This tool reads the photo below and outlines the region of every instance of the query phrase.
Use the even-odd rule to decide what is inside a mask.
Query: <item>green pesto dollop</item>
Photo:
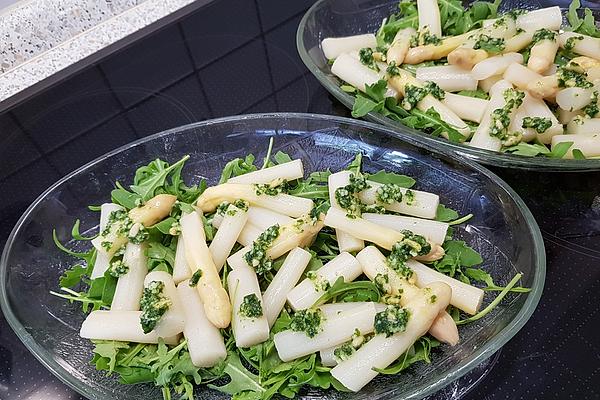
[[[405,331],[410,315],[409,311],[397,305],[388,305],[386,309],[376,314],[374,321],[374,330],[376,334],[383,334],[387,337],[391,336],[396,333]]]
[[[117,278],[124,275],[129,271],[129,267],[122,261],[124,260],[115,260],[110,263],[109,270],[109,274],[114,277]]]
[[[543,28],[536,31],[535,32],[533,36],[532,43],[538,43],[539,41],[546,40],[555,41],[556,39],[556,32],[549,30],[545,28]]]
[[[379,68],[373,55],[373,50],[370,48],[363,48],[359,50],[359,59],[361,63],[369,68],[379,72]]]
[[[392,184],[388,183],[381,186],[377,189],[376,194],[377,201],[384,204],[392,204],[395,202],[402,202],[402,194],[401,187],[396,184]]]
[[[289,189],[289,184],[285,179],[280,181],[275,181],[271,183],[263,184],[255,184],[254,187],[256,195],[265,195],[274,196],[283,193],[287,193]]]
[[[597,116],[600,111],[598,105],[599,92],[598,91],[594,91],[592,95],[592,98],[590,103],[583,108],[583,110],[584,114],[591,118],[593,118]]]
[[[416,234],[408,230],[403,230],[400,232],[404,235],[404,239],[394,244],[390,253],[387,258],[387,263],[389,267],[395,271],[401,276],[408,279],[413,275],[413,271],[406,265],[406,261],[411,258],[427,254],[431,251],[431,247],[426,238],[421,235]]]
[[[594,85],[587,80],[587,73],[583,72],[576,71],[572,69],[562,67],[557,70],[558,86],[562,88],[565,87],[571,87],[590,88]]]
[[[244,317],[249,318],[257,318],[263,316],[263,311],[261,303],[256,294],[252,293],[245,296],[242,301],[239,308],[239,314]]]
[[[337,361],[340,362],[344,361],[348,359],[355,353],[355,349],[350,342],[348,342],[338,347],[334,350],[334,356]]]
[[[218,205],[217,208],[216,213],[223,216],[227,215],[234,216],[237,212],[236,208],[231,208],[228,206],[232,205],[238,209],[243,211],[247,211],[249,206],[248,202],[242,199],[238,199],[231,203],[225,201]]]
[[[575,45],[576,45],[576,42],[584,39],[583,36],[574,36],[569,38],[568,38],[566,42],[565,41],[564,49],[567,51],[571,51],[573,50]]]
[[[522,128],[530,128],[534,129],[537,133],[542,134],[552,126],[552,122],[550,118],[540,117],[523,117]]]
[[[321,326],[325,318],[321,310],[317,308],[318,309],[312,309],[300,310],[295,313],[292,318],[289,326],[292,331],[300,332],[304,332],[307,336],[312,338],[318,334],[321,330]]]
[[[147,333],[153,330],[158,322],[169,308],[172,302],[163,294],[164,288],[164,283],[161,281],[152,281],[144,288],[140,304],[142,313],[140,319],[141,325],[144,333]]]
[[[257,274],[262,276],[263,275],[272,269],[273,261],[267,256],[267,251],[274,241],[280,234],[280,226],[277,224],[268,228],[263,232],[259,236],[253,243],[251,248],[244,256],[245,261],[254,268]]]
[[[348,185],[337,188],[335,192],[335,198],[340,208],[344,209],[347,213],[346,215],[350,218],[356,218],[361,216],[362,214],[363,205],[357,195],[362,191],[371,187],[367,183],[366,178],[360,173],[350,174]]]
[[[190,287],[196,287],[199,281],[202,276],[202,271],[201,269],[197,269],[193,274],[190,279],[189,284]]]
[[[490,53],[499,53],[505,49],[505,40],[502,38],[498,38],[492,37],[488,35],[482,34],[478,38],[473,47],[474,50],[480,49],[484,50]]]
[[[525,93],[521,91],[511,88],[505,90],[503,94],[505,101],[505,105],[501,108],[493,110],[492,114],[490,130],[489,132],[490,136],[500,139],[504,145],[508,145],[508,143],[514,141],[515,135],[519,135],[518,133],[513,134],[508,131],[511,121],[510,114],[522,104]]]

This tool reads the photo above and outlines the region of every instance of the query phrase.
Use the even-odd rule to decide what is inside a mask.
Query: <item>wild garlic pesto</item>
[[[318,308],[314,309],[298,310],[292,317],[289,327],[292,331],[300,332],[304,332],[307,336],[312,338],[318,334],[322,330],[321,326],[325,318],[322,311]]]
[[[538,134],[542,134],[552,126],[552,122],[550,118],[538,117],[523,117],[522,128],[531,128],[535,130]]]
[[[337,188],[335,192],[335,198],[340,208],[344,209],[346,211],[349,218],[356,218],[361,216],[363,205],[357,195],[360,192],[371,187],[367,183],[363,175],[359,173],[360,174],[350,174],[349,184],[345,186]]]
[[[377,334],[383,334],[387,337],[391,336],[396,333],[405,331],[407,322],[408,322],[410,315],[409,311],[397,305],[388,305],[386,309],[376,314],[374,322],[374,332]]]
[[[597,116],[600,111],[598,105],[599,96],[599,92],[595,90],[592,95],[592,98],[590,103],[583,108],[583,111],[585,115],[591,118],[593,118]]]
[[[263,184],[255,184],[254,186],[256,195],[265,195],[274,196],[282,193],[286,193],[289,189],[289,183],[285,180],[277,180],[271,183]]]
[[[331,286],[330,282],[316,273],[317,272],[313,270],[306,273],[306,277],[312,281],[316,291],[324,291],[328,290]]]
[[[130,242],[134,244],[140,244],[148,239],[149,233],[143,225],[139,223],[134,223],[131,228],[127,236]]]
[[[539,42],[540,41],[545,40],[556,41],[556,32],[554,32],[544,28],[543,28],[536,31],[535,32],[533,36],[532,43],[535,44]]]
[[[373,71],[379,72],[379,68],[373,55],[373,50],[370,48],[363,48],[359,50],[359,58],[361,63],[369,68],[375,70]]]
[[[568,38],[565,43],[564,48],[567,51],[571,51],[573,50],[575,46],[577,41],[580,41],[584,39],[583,36],[575,36]]]
[[[387,274],[377,274],[373,280],[379,291],[383,293],[387,293],[391,292],[392,289],[389,282],[389,275]]]
[[[492,37],[488,35],[482,34],[478,38],[473,47],[474,50],[480,49],[484,50],[490,53],[498,53],[502,52],[505,48],[506,44],[504,38],[498,38]]]
[[[248,211],[249,203],[242,199],[238,199],[232,203],[226,201],[221,203],[217,208],[216,213],[223,216],[227,215],[230,216],[234,216],[237,212],[236,208],[245,212]],[[229,205],[233,205],[235,208],[230,208]]]
[[[379,203],[387,204],[391,204],[395,202],[401,202],[403,197],[400,185],[395,184],[391,184],[387,183],[377,189],[376,194],[376,198]]]
[[[259,236],[253,243],[251,248],[244,256],[245,261],[254,268],[257,274],[262,276],[263,275],[272,269],[273,260],[268,257],[267,251],[274,241],[280,234],[280,226],[277,224],[268,228],[262,233]]]
[[[409,189],[407,189],[404,194],[404,199],[406,204],[409,205],[414,205],[416,200],[415,197],[415,195],[413,191]]]
[[[164,283],[161,281],[152,281],[144,288],[140,303],[142,314],[140,318],[140,322],[144,333],[147,333],[153,330],[158,322],[171,305],[171,301],[163,295],[164,287]]]
[[[516,109],[522,105],[525,94],[524,92],[511,88],[505,90],[503,94],[505,102],[505,105],[501,108],[493,110],[489,135],[497,138],[501,140],[505,146],[508,146],[514,144],[515,138],[518,139],[517,144],[521,138],[520,133],[512,133],[508,131],[511,121],[510,114]]]
[[[263,316],[263,311],[261,303],[256,294],[252,293],[245,296],[242,301],[239,308],[239,312],[241,316],[248,318],[257,318]]]
[[[387,258],[387,263],[389,267],[395,271],[401,276],[408,279],[413,276],[413,271],[408,267],[406,265],[406,261],[411,258],[428,254],[431,250],[431,246],[423,236],[416,234],[408,230],[404,230],[400,232],[404,235],[404,239],[394,244],[390,253]]]
[[[109,274],[114,277],[118,278],[128,273],[129,270],[129,266],[124,263],[123,260],[119,259],[111,262],[109,268]]]
[[[410,46],[413,47],[432,44],[433,45],[439,45],[442,43],[442,39],[436,35],[432,33],[426,28],[411,36],[410,41]]]
[[[593,84],[587,80],[587,73],[583,72],[576,71],[572,69],[562,67],[557,70],[558,86],[562,88],[569,87],[592,88]],[[574,66],[572,62],[570,66]]]
[[[196,287],[199,281],[202,276],[202,271],[201,269],[197,269],[193,274],[190,279],[189,284],[190,287]]]
[[[351,357],[355,352],[357,350],[352,346],[353,345],[349,342],[337,347],[334,351],[334,355],[335,359],[339,362],[345,361]]]

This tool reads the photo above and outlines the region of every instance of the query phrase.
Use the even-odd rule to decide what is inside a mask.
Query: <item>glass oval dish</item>
[[[330,66],[321,49],[321,42],[324,38],[346,36],[376,32],[384,19],[397,10],[398,0],[319,0],[306,12],[299,25],[297,33],[297,47],[301,58],[306,66],[326,89],[349,109],[353,107],[354,97],[340,89],[338,78],[331,73]],[[530,169],[583,171],[600,169],[600,159],[571,160],[542,157],[526,157],[486,150],[449,142],[443,138],[437,138],[412,128],[407,127],[379,113],[371,112],[366,115],[366,119],[393,128],[393,133],[402,132],[414,135],[415,139],[433,146],[437,151],[457,153],[483,164],[509,168]],[[531,9],[545,7],[558,4],[549,2],[540,2],[536,4],[519,0],[508,0],[503,2],[502,9],[521,8]]]
[[[367,172],[382,169],[403,173],[417,178],[416,188],[437,192],[443,203],[455,209],[462,215],[473,212],[474,216],[468,223],[456,227],[456,237],[467,242],[483,255],[485,268],[500,285],[505,285],[517,271],[524,273],[522,284],[532,289],[529,294],[508,296],[493,312],[482,319],[461,328],[461,343],[453,348],[442,346],[434,351],[432,364],[421,363],[397,376],[380,377],[357,394],[304,390],[302,398],[322,398],[373,399],[393,398],[416,399],[437,391],[466,373],[488,358],[517,333],[533,313],[541,296],[545,277],[545,257],[543,241],[535,220],[519,196],[493,173],[475,163],[453,155],[434,155],[431,146],[420,143],[410,134],[399,132],[393,136],[390,129],[366,122],[336,117],[307,114],[261,114],[233,117],[201,122],[166,131],[137,141],[113,151],[72,172],[44,192],[25,212],[13,230],[4,249],[0,265],[0,306],[11,326],[28,349],[54,374],[78,392],[91,399],[143,399],[160,397],[160,390],[149,384],[129,386],[120,384],[115,377],[106,377],[91,366],[92,344],[77,335],[84,317],[79,306],[49,294],[58,287],[58,277],[75,261],[53,245],[52,228],[67,246],[82,250],[81,243],[69,242],[72,223],[79,217],[82,231],[91,234],[97,227],[98,213],[88,210],[87,205],[108,201],[115,181],[130,182],[136,169],[159,157],[171,161],[190,155],[184,171],[185,181],[197,183],[202,178],[215,185],[225,162],[252,152],[260,160],[265,154],[269,138],[274,137],[274,152],[281,150],[303,160],[307,172],[329,168],[334,171],[346,166],[359,150],[364,154],[363,164]],[[220,393],[204,389],[197,391],[197,398],[226,398]],[[487,303],[494,294],[487,294]]]

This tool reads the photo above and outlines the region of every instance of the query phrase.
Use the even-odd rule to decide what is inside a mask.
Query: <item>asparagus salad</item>
[[[316,171],[306,177],[302,161],[281,152],[271,155],[272,142],[259,170],[252,155],[227,162],[217,186],[186,186],[181,175],[187,156],[171,165],[158,159],[138,169],[129,189],[117,182],[109,203],[89,208],[99,212],[99,232],[93,238],[81,235],[78,220],[71,231],[74,241],[91,241],[90,251],[78,254],[54,239],[60,249],[84,261],[68,269],[60,279],[61,290],[52,294],[82,304],[86,316],[79,334],[95,343],[93,362],[98,370],[117,375],[123,384],[151,382],[160,387],[165,399],[178,398],[192,399],[200,384],[240,399],[269,399],[275,396],[293,397],[305,387],[357,392],[379,374],[397,374],[416,362],[435,362],[435,346],[454,346],[460,341],[459,326],[480,319],[492,310],[509,292],[521,293],[529,290],[517,286],[522,274],[516,274],[504,288],[495,284],[490,274],[477,267],[484,259],[463,241],[452,239],[453,227],[470,219],[441,204],[438,194],[413,189],[414,178],[384,171],[361,173],[361,153],[342,172]]]
[[[385,19],[376,33],[337,38],[327,38],[322,41],[322,50],[331,63],[331,72],[341,80],[341,89],[356,96],[352,113],[357,119],[373,111],[406,125],[449,140],[478,148],[527,156],[543,156],[559,158],[600,158],[600,32],[589,9],[579,10],[580,0],[573,0],[566,16],[568,24],[563,26],[563,16],[558,6],[529,11],[516,9],[501,15],[497,11],[501,1],[489,2],[477,1],[465,10],[460,0],[401,0],[398,12]]]

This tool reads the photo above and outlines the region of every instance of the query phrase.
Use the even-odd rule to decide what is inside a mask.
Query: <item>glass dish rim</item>
[[[287,113],[266,113],[231,116],[197,122],[169,129],[134,141],[108,152],[67,174],[42,192],[31,204],[17,221],[8,238],[0,259],[0,308],[12,329],[30,352],[54,375],[64,383],[82,395],[94,399],[104,399],[101,393],[83,381],[72,376],[56,359],[31,337],[13,312],[9,302],[6,281],[8,270],[8,256],[18,232],[33,210],[56,188],[76,175],[93,167],[98,163],[109,157],[159,137],[175,134],[191,129],[226,123],[248,120],[291,119],[318,120],[335,123],[337,125],[346,124],[380,132],[381,135],[390,134],[390,128],[365,121],[342,117],[309,113]],[[512,188],[493,172],[471,160],[462,158],[455,154],[442,154],[454,161],[483,174],[505,191],[514,201],[518,209],[523,215],[534,244],[535,270],[532,286],[523,305],[516,316],[485,345],[477,349],[466,364],[426,387],[411,398],[422,398],[441,389],[470,371],[497,351],[513,337],[527,322],[537,307],[544,287],[546,272],[546,257],[544,244],[541,232],[532,214],[522,199]],[[412,135],[405,133],[393,136],[397,139],[436,154],[435,147],[414,139]]]
[[[400,132],[412,135],[419,141],[426,143],[434,147],[436,152],[453,153],[465,157],[482,164],[504,168],[510,168],[530,170],[584,172],[600,170],[600,159],[557,159],[546,157],[528,157],[475,148],[465,145],[452,143],[443,138],[437,138],[412,128],[407,127],[376,112],[370,112],[366,115],[366,119],[392,129],[392,135],[396,135]],[[314,63],[302,39],[310,17],[320,7],[333,0],[318,0],[306,11],[299,24],[296,34],[296,42],[297,50],[304,64],[326,90],[351,110],[354,103],[354,97],[343,91],[328,79],[328,75],[322,72],[320,68]],[[382,3],[388,0],[381,0]]]

